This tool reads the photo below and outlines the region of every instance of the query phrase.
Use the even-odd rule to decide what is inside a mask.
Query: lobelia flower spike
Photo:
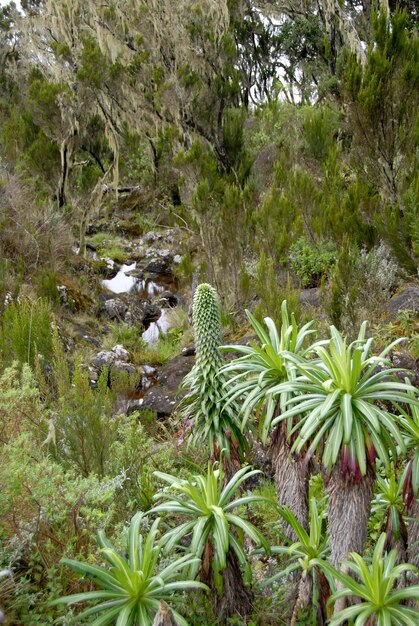
[[[249,445],[241,429],[240,409],[236,401],[228,404],[224,401],[225,389],[228,380],[227,375],[220,371],[223,361],[219,348],[221,341],[221,327],[218,297],[216,291],[211,285],[204,283],[197,287],[193,301],[193,320],[196,354],[195,366],[182,382],[181,389],[188,391],[178,406],[179,418],[191,423],[191,441],[198,444],[205,442],[209,445],[210,453],[218,460],[224,452],[229,461],[238,466]]]

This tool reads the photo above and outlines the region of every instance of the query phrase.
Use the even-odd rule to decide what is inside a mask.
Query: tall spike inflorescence
[[[191,440],[195,443],[207,443],[211,454],[219,457],[223,449],[229,457],[232,453],[240,458],[248,447],[248,443],[241,430],[238,404],[234,401],[227,404],[224,399],[228,377],[219,371],[224,362],[219,349],[221,341],[221,329],[219,305],[216,290],[210,285],[205,283],[198,286],[193,299],[193,320],[195,340],[196,360],[194,367],[184,380],[181,389],[188,391],[179,406],[180,417],[191,422]]]

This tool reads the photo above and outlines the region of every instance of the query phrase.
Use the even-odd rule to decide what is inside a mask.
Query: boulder
[[[141,308],[142,308],[142,314],[141,318],[143,323],[145,324],[153,322],[159,319],[161,315],[161,309],[157,306],[153,304],[148,303],[144,303]]]
[[[130,358],[129,352],[120,344],[116,344],[112,349],[112,351],[115,355],[116,359],[126,363],[129,362]]]
[[[168,290],[166,290],[161,293],[157,302],[160,307],[163,308],[170,308],[175,307],[178,303],[179,299],[177,295]]]
[[[387,308],[392,318],[396,318],[401,311],[408,310],[417,313],[419,312],[419,284],[410,283],[402,286],[394,296],[390,300]]]
[[[302,306],[307,307],[305,306],[310,306],[316,308],[321,307],[321,289],[317,287],[313,287],[315,288],[310,288],[302,289],[299,296],[299,300]]]
[[[172,271],[170,267],[171,263],[171,257],[165,257],[163,258],[155,258],[149,261],[144,269],[148,272],[159,274],[171,275]]]
[[[115,354],[111,351],[99,351],[92,359],[92,364],[95,368],[99,370],[103,367],[107,367],[110,368],[114,363],[116,359]]]
[[[404,371],[397,373],[397,377],[403,382],[405,377],[409,378],[411,382],[415,387],[419,387],[419,358],[415,360],[410,353],[404,350],[391,351],[390,358],[394,367],[403,369]]]
[[[144,241],[148,243],[154,242],[158,237],[158,236],[154,231],[150,231],[144,235]]]
[[[144,396],[142,404],[142,408],[150,409],[156,412],[159,418],[164,418],[170,416],[178,399],[178,388],[184,377],[192,368],[194,363],[194,357],[179,355],[162,366],[159,372],[157,385],[147,390]]]
[[[104,309],[106,316],[110,319],[120,319],[120,320],[124,319],[125,314],[128,309],[127,305],[119,298],[113,298],[105,301],[104,305]]]
[[[104,367],[119,371],[124,371],[131,375],[135,375],[137,372],[136,366],[129,362],[129,353],[121,344],[117,344],[112,350],[105,351],[105,350],[98,352],[92,359],[92,365],[99,371]]]
[[[127,362],[116,359],[113,364],[112,367],[113,370],[121,371],[125,371],[128,375],[135,375],[137,372],[136,367],[131,363],[127,363]]]

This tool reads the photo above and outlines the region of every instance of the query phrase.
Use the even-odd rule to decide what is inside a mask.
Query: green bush
[[[18,362],[14,362],[12,366],[6,369],[0,377],[0,430],[2,443],[7,443],[17,437],[22,430],[31,431],[35,443],[42,443],[37,437],[46,437],[48,420],[51,416],[42,405],[39,391],[36,385],[35,378],[29,366],[25,364],[21,368]]]
[[[124,490],[118,494],[118,505],[125,515],[134,510],[147,511],[152,505],[153,497],[158,485],[157,479],[153,476],[153,472],[158,469],[168,472],[173,471],[177,457],[174,447],[170,443],[164,444],[155,442],[147,433],[147,424],[143,425],[140,421],[143,417],[145,422],[152,417],[141,412],[134,412],[131,416],[120,415],[116,417],[117,427],[114,439],[109,449],[107,460],[107,475],[116,476],[122,474],[124,478]]]
[[[356,329],[363,319],[369,319],[375,322],[379,321],[395,287],[398,281],[398,267],[388,247],[382,243],[368,251],[364,249],[360,250],[346,239],[343,243],[330,283],[330,288],[325,291],[325,308],[329,315],[332,322],[350,336],[354,336]]]
[[[329,275],[337,260],[337,253],[333,243],[329,242],[317,244],[311,243],[306,237],[302,236],[291,246],[289,257],[291,268],[301,280],[303,287],[314,287],[318,286],[322,278]]]
[[[57,415],[55,420],[56,442],[56,451],[57,457],[65,466],[74,468],[84,476],[94,473],[102,477],[107,473],[107,463],[110,446],[114,440],[118,425],[113,416],[113,408],[115,396],[108,386],[108,371],[104,367],[98,381],[97,389],[93,389],[90,384],[88,373],[82,366],[80,362],[76,362],[72,376],[62,377],[58,387]],[[66,365],[62,363],[61,367],[65,369]]]
[[[81,590],[82,586],[60,569],[59,561],[64,555],[72,558],[89,554],[93,563],[97,554],[94,544],[94,536],[98,529],[112,527],[114,520],[116,494],[121,489],[123,481],[120,477],[100,480],[93,474],[86,478],[82,478],[71,471],[66,471],[48,456],[45,447],[34,445],[34,437],[26,431],[1,448],[0,481],[0,570],[4,567],[12,570],[13,576],[10,582],[2,589],[0,601],[11,623],[29,626],[51,624],[57,616],[57,611],[50,608],[50,601],[64,591]]]
[[[36,356],[39,352],[46,361],[52,357],[52,327],[54,320],[49,301],[41,298],[34,300],[21,296],[18,300],[8,303],[0,320],[0,361],[5,365],[9,365],[15,360],[25,363],[33,364]]]
[[[314,159],[323,160],[327,157],[330,147],[334,144],[339,128],[339,121],[337,113],[325,107],[321,108],[307,107],[303,120],[304,136],[307,151]]]

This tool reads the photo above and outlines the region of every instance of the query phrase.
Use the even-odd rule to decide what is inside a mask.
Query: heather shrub
[[[324,299],[325,307],[333,323],[352,337],[363,318],[375,322],[379,321],[383,311],[383,307],[388,301],[397,284],[398,278],[398,266],[393,257],[389,248],[382,242],[370,250],[362,249],[361,251],[345,242],[340,253],[329,287],[324,290],[325,297]]]
[[[0,603],[13,622],[29,626],[52,623],[59,612],[50,608],[49,603],[62,591],[82,589],[83,583],[63,572],[58,562],[64,555],[71,558],[90,555],[90,559],[94,562],[97,553],[94,538],[99,528],[111,528],[114,522],[115,504],[116,495],[123,485],[123,478],[119,477],[101,480],[93,474],[85,478],[65,469],[49,457],[45,447],[35,445],[31,434],[25,431],[1,448],[0,481],[0,570],[4,567],[12,570],[12,578],[0,590]]]
[[[50,303],[46,300],[40,299],[34,300],[24,297],[20,298],[7,304],[0,320],[0,361],[5,365],[10,365],[15,359],[23,363],[33,364],[36,356],[39,352],[45,360],[49,360],[52,355],[52,326],[54,318],[51,309]]]
[[[20,432],[26,430],[31,432],[34,442],[41,443],[40,439],[46,433],[50,416],[41,403],[40,396],[32,370],[26,363],[21,367],[15,361],[10,367],[6,368],[0,377],[0,445],[8,443],[18,436]]]

